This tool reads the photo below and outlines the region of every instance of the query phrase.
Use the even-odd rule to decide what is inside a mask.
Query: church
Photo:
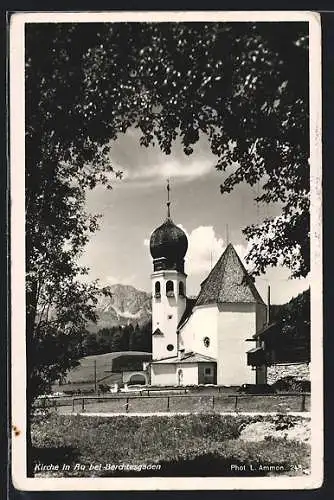
[[[200,292],[196,299],[187,298],[187,276],[184,262],[188,247],[187,237],[183,230],[172,222],[170,214],[170,203],[168,198],[166,220],[150,236],[150,252],[153,260],[152,287],[152,361],[148,364],[149,376],[151,385],[185,385],[214,384],[228,386],[238,386],[242,384],[266,383],[266,366],[260,366],[255,368],[247,365],[247,354],[250,348],[249,342],[266,324],[267,308],[231,242],[227,247],[207,277],[201,284]],[[256,345],[255,350],[261,346]]]

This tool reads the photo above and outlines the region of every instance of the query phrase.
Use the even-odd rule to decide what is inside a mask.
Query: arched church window
[[[161,296],[161,286],[159,281],[155,282],[155,296],[156,298],[160,298]]]
[[[174,285],[172,281],[170,279],[166,284],[166,293],[167,297],[174,297]]]
[[[184,283],[181,281],[179,284],[179,294],[180,296],[184,296],[185,295],[184,290]]]

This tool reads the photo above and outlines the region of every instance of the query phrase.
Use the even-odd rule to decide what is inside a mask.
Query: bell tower
[[[170,185],[168,179],[167,186],[167,219],[152,234],[150,240],[150,250],[153,261],[153,272],[151,276],[152,284],[152,356],[154,360],[177,355],[177,328],[186,307],[186,275],[184,271],[184,258],[187,252],[188,244],[186,235],[182,229],[175,225],[171,218],[170,211]]]

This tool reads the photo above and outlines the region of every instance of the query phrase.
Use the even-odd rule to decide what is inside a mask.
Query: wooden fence
[[[125,395],[102,397],[97,396],[79,397],[74,397],[72,400],[72,412],[74,412],[76,404],[78,403],[82,412],[86,411],[88,405],[96,402],[99,403],[103,403],[116,400],[125,400],[125,412],[129,412],[129,407],[132,401],[141,400],[150,400],[154,399],[165,400],[165,411],[170,411],[170,404],[171,400],[181,398],[183,401],[186,398],[200,398],[210,404],[206,405],[214,410],[217,403],[221,401],[222,397],[221,392],[220,395],[214,394],[207,395],[193,394],[155,395],[150,394],[145,396],[142,395],[138,396],[133,395],[131,396]],[[230,394],[224,394],[224,398],[233,399],[233,411],[241,411],[239,403],[240,399],[249,401],[255,398],[290,398],[295,398],[300,401],[299,407],[299,411],[304,412],[306,411],[306,402],[310,397],[310,393],[291,393],[268,394],[242,394],[238,393]],[[159,410],[156,412],[163,411],[164,410]]]

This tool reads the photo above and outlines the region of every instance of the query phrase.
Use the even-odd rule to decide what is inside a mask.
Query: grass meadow
[[[35,417],[32,424],[33,450],[33,458],[37,477],[99,477],[132,476],[259,476],[270,474],[293,475],[307,473],[310,466],[310,448],[307,436],[310,419],[288,415],[273,416],[217,415],[137,416],[98,417],[50,413],[47,417]],[[58,470],[41,472],[40,465],[58,464]],[[124,464],[137,470],[111,470],[111,465],[118,466]],[[145,470],[148,463],[160,466],[155,470]],[[275,467],[274,471],[268,467]]]

